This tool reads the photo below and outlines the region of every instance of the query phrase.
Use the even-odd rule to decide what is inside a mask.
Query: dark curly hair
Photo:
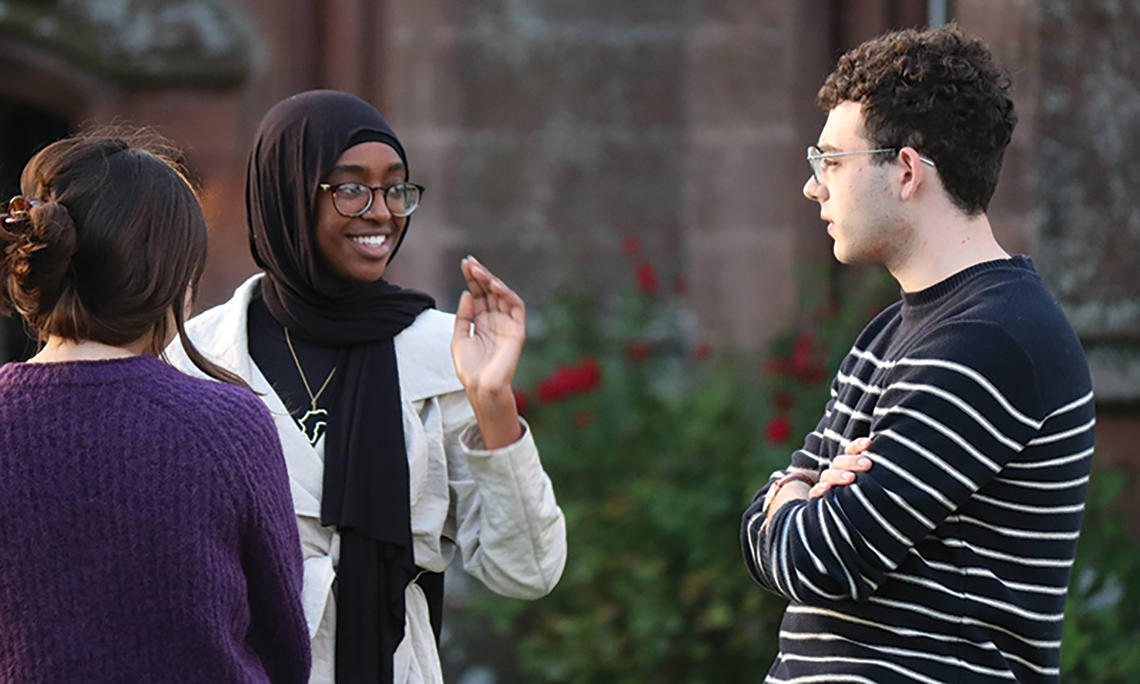
[[[935,162],[940,178],[954,205],[970,216],[985,212],[995,189],[1003,157],[1017,119],[1009,92],[1011,79],[996,64],[987,45],[952,25],[938,28],[892,32],[866,42],[843,55],[819,91],[816,102],[827,112],[845,100],[862,104],[867,135],[875,147],[898,149],[909,145]]]

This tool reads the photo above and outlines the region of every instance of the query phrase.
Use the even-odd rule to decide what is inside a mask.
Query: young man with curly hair
[[[818,94],[818,102],[829,115],[817,143],[807,150],[812,173],[802,192],[818,204],[840,263],[884,265],[901,286],[901,299],[867,325],[838,369],[824,416],[785,469],[775,472],[742,518],[741,540],[748,568],[759,584],[791,600],[781,626],[779,654],[768,681],[1057,681],[1063,611],[1083,511],[1093,446],[1094,407],[1089,374],[1081,344],[1026,256],[1009,256],[995,240],[986,212],[1016,120],[1008,83],[985,45],[954,27],[890,33],[844,54]]]

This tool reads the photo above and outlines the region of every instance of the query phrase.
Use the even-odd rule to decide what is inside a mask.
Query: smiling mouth
[[[389,235],[373,235],[351,236],[350,239],[358,244],[368,247],[381,247],[387,242]]]

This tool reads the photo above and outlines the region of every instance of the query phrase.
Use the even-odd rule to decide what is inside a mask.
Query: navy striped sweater
[[[872,468],[849,485],[832,487],[824,496],[783,505],[765,528],[761,507],[771,482],[762,489],[742,519],[742,544],[749,571],[764,587],[791,600],[779,634],[780,652],[767,681],[927,682],[1057,681],[1064,605],[1083,512],[1094,442],[1094,404],[1086,361],[1078,339],[1026,256],[976,265],[928,289],[908,294],[869,323],[841,364],[824,417],[793,456],[788,470],[817,474],[854,439],[870,435]]]

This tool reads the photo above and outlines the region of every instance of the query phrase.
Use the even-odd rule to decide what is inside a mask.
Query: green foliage
[[[785,449],[764,449],[760,442],[768,408],[758,387],[743,380],[728,358],[692,359],[676,328],[677,318],[655,310],[662,300],[631,294],[618,304],[608,325],[590,312],[584,301],[571,298],[548,320],[545,343],[527,353],[540,370],[595,357],[601,370],[601,383],[589,391],[546,404],[532,398],[528,418],[541,439],[544,464],[554,482],[567,519],[570,553],[564,576],[552,595],[538,602],[508,605],[497,598],[479,606],[513,634],[518,661],[527,681],[734,681],[765,671],[774,656],[776,630],[784,602],[754,586],[745,573],[738,542],[739,518],[755,490],[788,457]],[[652,348],[638,359],[637,344]]]
[[[680,296],[645,287],[645,264],[635,265],[636,286],[601,306],[571,293],[547,309],[527,348],[517,385],[526,389],[526,411],[567,519],[569,555],[562,581],[550,596],[536,602],[520,602],[478,593],[464,610],[449,612],[448,622],[461,634],[488,625],[510,643],[523,679],[529,682],[700,682],[753,681],[766,671],[776,654],[778,625],[786,602],[764,591],[749,578],[739,548],[740,516],[773,470],[786,466],[791,452],[819,418],[828,395],[827,380],[855,333],[836,315],[817,317],[816,332],[823,331],[842,348],[832,349],[811,336],[789,334],[774,345],[780,366],[705,346]],[[601,376],[596,385],[570,371],[595,359]],[[847,318],[866,320],[865,308]],[[772,430],[782,420],[787,430]]]
[[[1066,607],[1061,668],[1064,681],[1092,684],[1134,681],[1140,670],[1140,650],[1137,646],[1140,633],[1140,546],[1126,529],[1126,520],[1115,505],[1126,489],[1128,476],[1120,471],[1100,467],[1092,475],[1080,540]]]

